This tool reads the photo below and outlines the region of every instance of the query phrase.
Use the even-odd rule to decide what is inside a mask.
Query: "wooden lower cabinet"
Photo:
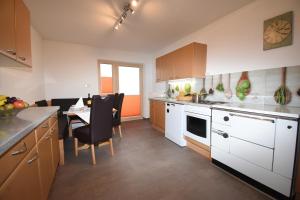
[[[50,186],[51,186],[53,177],[53,170],[52,155],[51,148],[52,148],[50,131],[49,131],[44,135],[46,136],[42,137],[37,146],[38,146],[39,158],[39,170],[42,188],[43,199],[47,199],[48,194]]]
[[[153,127],[154,128],[159,131],[163,133],[165,132],[165,102],[157,100],[150,100],[150,120]]]
[[[2,182],[0,182],[0,200],[16,200],[22,199],[35,200],[47,199],[53,181],[55,176],[56,169],[58,165],[60,157],[59,156],[58,123],[57,120],[54,121],[50,118],[45,121],[9,150],[0,157],[0,162],[3,173],[0,173]],[[15,155],[15,152],[21,152],[19,153]]]
[[[38,160],[39,160],[39,155],[36,148],[34,148],[17,167],[14,171],[6,181],[1,187],[0,192],[0,199],[15,200],[25,199],[32,200],[38,200],[42,199],[41,186],[40,184]]]
[[[59,163],[60,158],[59,151],[59,146],[58,129],[58,124],[57,122],[51,127],[50,131],[51,135],[51,144],[52,158],[53,172],[55,173],[57,167]]]

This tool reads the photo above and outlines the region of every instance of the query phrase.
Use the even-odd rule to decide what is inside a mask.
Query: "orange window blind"
[[[123,103],[121,116],[123,117],[136,116],[140,115],[141,111],[140,106],[141,108],[141,104],[140,95],[125,95],[124,98]]]
[[[100,82],[101,93],[113,93],[113,82],[112,77],[101,77]]]

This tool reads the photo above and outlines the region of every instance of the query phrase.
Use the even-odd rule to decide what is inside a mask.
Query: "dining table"
[[[90,122],[90,107],[85,106],[81,108],[76,108],[73,106],[71,106],[68,111],[66,111],[62,114],[66,114],[68,117],[72,116],[76,116],[80,117],[83,121],[84,123],[89,124]],[[113,116],[117,111],[117,109],[113,108],[112,111]]]

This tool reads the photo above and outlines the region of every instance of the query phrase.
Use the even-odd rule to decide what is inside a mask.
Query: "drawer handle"
[[[7,50],[6,51],[6,52],[12,55],[16,55],[16,51],[14,50],[9,49]]]
[[[26,58],[21,56],[19,56],[19,59],[23,61],[26,61]]]
[[[255,117],[247,116],[237,114],[233,114],[231,113],[228,115],[233,116],[245,118],[253,119],[258,120],[272,122],[270,123],[274,123],[276,122],[272,119],[268,119]]]
[[[31,164],[32,163],[36,160],[38,159],[38,154],[36,153],[34,157],[33,157],[27,161],[27,164]]]
[[[49,133],[49,135],[45,137],[45,141],[46,140],[50,139],[51,135]]]
[[[47,124],[45,125],[43,125],[42,128],[49,128],[49,125]]]
[[[225,120],[223,121],[229,121],[229,117],[227,116],[226,115],[223,119]]]
[[[289,125],[288,124],[287,128],[290,129],[293,127]]]
[[[12,156],[18,155],[23,153],[27,151],[27,147],[25,141],[23,144],[23,147],[20,149],[11,153]]]
[[[219,135],[224,136],[222,137],[227,138],[230,136],[228,134],[224,132],[219,130],[213,129],[214,130],[211,130]]]

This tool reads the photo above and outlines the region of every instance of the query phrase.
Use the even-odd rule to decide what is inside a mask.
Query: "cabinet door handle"
[[[230,136],[228,134],[222,131],[214,129],[211,130],[219,135],[224,136],[222,137],[227,138]]]
[[[50,139],[51,135],[47,134],[49,135],[45,136],[45,140],[46,140]]]
[[[47,124],[45,125],[43,125],[42,128],[49,128],[49,125]]]
[[[226,116],[222,119],[225,121],[229,121],[229,117],[227,116]]]
[[[23,153],[27,151],[27,147],[25,141],[23,144],[23,147],[20,149],[11,153],[12,156],[18,155]]]
[[[272,119],[268,119],[264,118],[254,117],[242,115],[230,113],[229,115],[232,116],[240,117],[245,118],[253,119],[257,120],[266,121],[273,123],[274,123],[276,122]]]
[[[27,161],[27,164],[31,164],[32,163],[36,160],[38,159],[38,154],[36,153],[34,157],[33,157]]]
[[[6,51],[6,52],[12,55],[16,55],[16,51],[14,50],[9,49],[7,50]]]
[[[26,58],[21,56],[18,57],[18,58],[23,61],[26,61]]]

